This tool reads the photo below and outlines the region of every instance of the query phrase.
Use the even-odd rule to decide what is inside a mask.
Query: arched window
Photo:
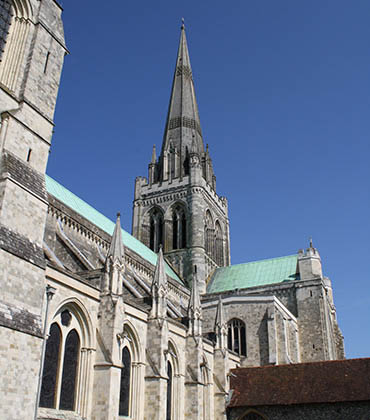
[[[180,205],[177,205],[173,210],[172,218],[173,222],[172,230],[173,232],[173,249],[179,249],[186,248],[186,242],[187,244],[186,237],[187,233],[186,224],[186,216],[184,208]]]
[[[233,351],[239,355],[246,356],[246,330],[244,322],[238,319],[232,319],[228,324],[228,349]]]
[[[1,61],[5,48],[10,27],[14,13],[12,5],[10,0],[0,0],[0,61]]]
[[[50,328],[49,336],[47,340],[45,354],[40,401],[40,407],[54,408],[56,403],[55,398],[55,394],[57,382],[58,365],[60,354],[61,335],[61,331],[57,323],[53,323]]]
[[[172,409],[172,392],[173,374],[172,367],[170,362],[167,362],[167,373],[168,377],[167,386],[167,395],[166,414],[166,420],[171,420],[172,416],[171,417]]]
[[[49,337],[46,346],[40,401],[40,407],[55,408],[74,411],[75,407],[75,400],[78,368],[80,349],[80,337],[75,329],[70,330],[63,341],[62,329],[57,323],[53,323],[50,328]]]
[[[215,233],[215,256],[214,260],[218,266],[224,266],[224,254],[223,239],[222,230],[219,222],[217,220],[216,224]]]
[[[130,391],[131,375],[131,356],[129,351],[127,347],[124,347],[122,351],[122,364],[123,366],[121,370],[120,394],[119,407],[119,416],[129,416]]]
[[[214,248],[214,231],[212,218],[211,214],[208,209],[206,213],[205,224],[205,250],[207,254],[213,258]]]
[[[150,247],[154,252],[158,253],[160,245],[164,246],[163,245],[163,236],[164,238],[163,232],[164,226],[162,213],[157,209],[154,209],[150,217]]]
[[[63,410],[74,411],[82,417],[87,417],[87,391],[91,385],[91,380],[88,371],[91,364],[92,351],[85,351],[91,347],[91,326],[87,313],[84,308],[75,302],[69,301],[58,310],[52,319],[46,344],[39,403],[40,407],[51,408]]]
[[[241,417],[240,420],[267,420],[267,418],[266,417],[261,415],[257,412],[254,410],[248,410],[248,412]]]
[[[80,340],[76,330],[73,330],[68,333],[65,343],[64,353],[63,370],[61,384],[60,401],[59,408],[62,410],[74,410],[75,402],[75,395],[77,380],[77,371],[79,358],[80,344]]]
[[[0,0],[0,82],[10,90],[14,91],[18,78],[19,71],[25,57],[25,47],[31,24],[32,11],[29,0]]]

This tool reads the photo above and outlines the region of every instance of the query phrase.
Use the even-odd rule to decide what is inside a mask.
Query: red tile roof
[[[335,402],[356,401],[370,401],[370,358],[329,361],[250,368],[240,368],[232,370],[230,387],[233,391],[229,407],[272,405],[280,405]]]

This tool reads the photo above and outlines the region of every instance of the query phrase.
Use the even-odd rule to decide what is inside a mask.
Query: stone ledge
[[[48,420],[84,420],[81,416],[74,412],[54,409],[44,408],[40,407],[38,410],[38,415],[37,419],[39,420],[43,420],[47,419]]]

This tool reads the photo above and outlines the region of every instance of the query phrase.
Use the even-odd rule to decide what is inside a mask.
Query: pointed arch
[[[187,244],[187,212],[185,204],[183,202],[177,201],[171,207],[170,212],[171,210],[172,230],[172,249],[181,249],[186,248]]]
[[[123,339],[121,345],[121,355],[122,367],[121,374],[120,401],[120,408],[119,415],[129,416],[131,418],[135,418],[139,417],[140,410],[139,399],[133,396],[142,394],[142,369],[144,365],[142,358],[142,350],[138,333],[136,328],[129,320],[125,320],[123,327]]]
[[[60,303],[52,318],[50,323],[48,340],[46,344],[42,385],[41,387],[40,406],[50,408],[54,408],[76,412],[85,418],[87,414],[87,398],[91,375],[89,370],[92,358],[92,349],[94,342],[92,323],[89,315],[83,304],[76,298],[69,298]],[[59,331],[59,339],[56,338],[56,331]]]
[[[217,220],[215,224],[215,246],[214,259],[217,265],[220,266],[224,266],[224,248],[223,233],[221,225],[219,221]]]
[[[0,51],[0,82],[12,91],[15,90],[17,80],[20,67],[25,58],[25,49],[32,18],[32,8],[29,0],[3,0],[0,6],[1,15],[5,18],[3,27],[4,31],[0,36],[0,49],[4,51]]]
[[[175,342],[170,338],[168,342],[167,359],[167,373],[168,377],[167,388],[167,399],[166,420],[172,420],[180,418],[180,405],[178,396],[183,392],[181,381],[180,367],[181,365],[180,354],[177,346]]]
[[[241,415],[237,420],[268,420],[268,418],[266,416],[254,409],[249,409]]]
[[[155,253],[159,253],[159,248],[164,245],[164,217],[162,209],[156,206],[150,209],[149,214],[149,246]]]
[[[205,233],[205,250],[208,255],[212,258],[213,258],[214,250],[214,223],[213,218],[209,209],[207,209],[205,215],[205,221],[204,225],[205,225],[204,229]]]

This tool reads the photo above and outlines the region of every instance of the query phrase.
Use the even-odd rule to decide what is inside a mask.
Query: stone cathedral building
[[[225,419],[232,368],[265,366],[344,358],[342,335],[338,327],[330,280],[323,275],[319,252],[311,242],[307,250],[288,256],[230,266],[228,201],[217,194],[215,174],[201,128],[184,26],[182,26],[164,137],[160,151],[153,150],[147,177],[136,177],[133,211],[132,235],[121,229],[119,215],[114,223],[46,174],[46,169],[53,128],[53,119],[63,62],[66,52],[60,6],[56,0],[0,0],[0,373],[0,419],[69,419],[114,420],[126,418],[138,420]]]

